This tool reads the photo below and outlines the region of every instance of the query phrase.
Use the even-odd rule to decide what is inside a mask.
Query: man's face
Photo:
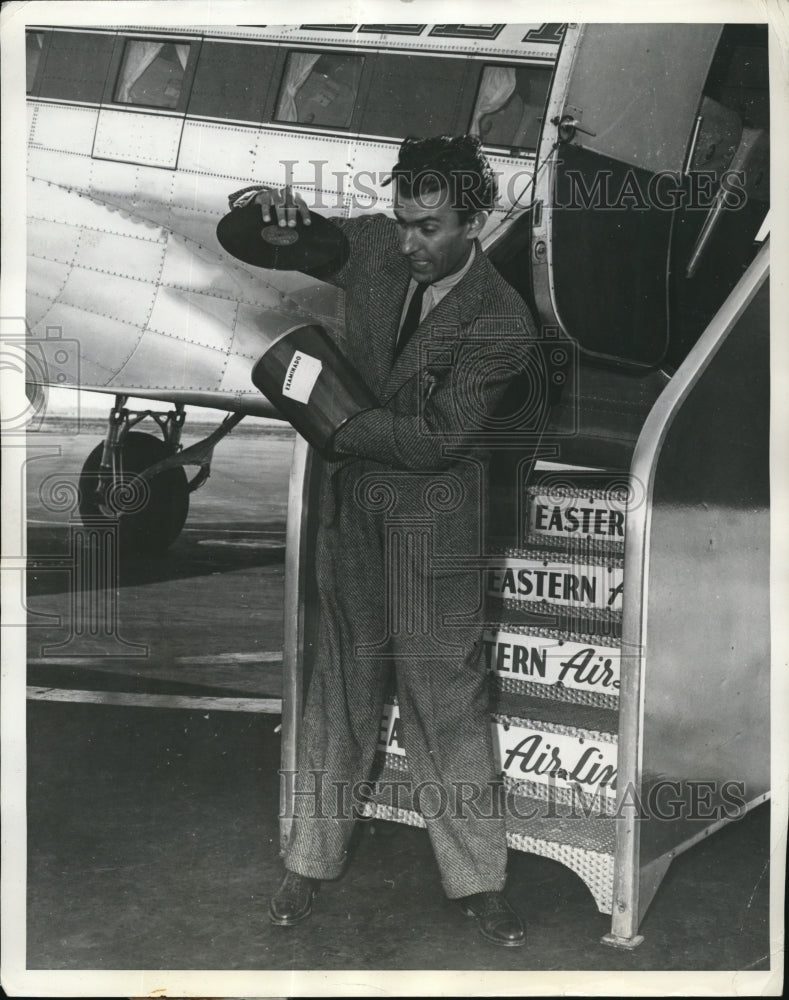
[[[443,190],[430,190],[413,198],[397,193],[394,212],[398,223],[401,251],[408,259],[412,276],[418,283],[432,283],[461,269],[468,258],[473,240],[485,225],[486,213],[480,212],[463,222],[458,212],[452,208],[447,192]]]

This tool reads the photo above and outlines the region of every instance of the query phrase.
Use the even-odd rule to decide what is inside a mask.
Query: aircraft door
[[[668,348],[670,258],[678,189],[686,192],[689,157],[700,122],[698,116],[702,92],[723,27],[712,24],[569,24],[558,60],[541,139],[535,183],[536,211],[532,234],[532,274],[534,299],[542,325],[557,326],[576,339],[583,354],[630,367],[649,368],[659,365]]]

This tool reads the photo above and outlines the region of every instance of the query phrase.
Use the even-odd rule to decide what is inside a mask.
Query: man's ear
[[[477,211],[468,221],[468,231],[467,235],[469,239],[477,238],[483,230],[489,216],[488,211]]]

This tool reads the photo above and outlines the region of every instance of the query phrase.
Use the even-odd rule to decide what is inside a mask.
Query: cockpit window
[[[275,118],[279,121],[328,127],[350,127],[365,56],[340,54],[323,54],[315,52],[291,52],[288,57],[286,68],[277,103]]]
[[[26,92],[30,93],[33,87],[43,47],[44,36],[42,32],[28,32],[26,35]]]
[[[551,72],[549,68],[496,65],[484,67],[469,130],[473,134],[478,135],[484,144],[526,149],[537,149],[550,80]]]
[[[152,107],[175,109],[181,94],[190,47],[188,43],[178,43],[163,41],[127,40],[121,70],[114,97],[115,102]]]

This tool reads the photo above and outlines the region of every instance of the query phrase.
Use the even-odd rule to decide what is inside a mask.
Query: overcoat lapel
[[[370,338],[371,349],[368,354],[375,372],[377,384],[371,387],[380,397],[385,387],[392,363],[395,343],[398,332],[402,307],[410,280],[409,269],[403,257],[398,252],[384,266],[371,284],[368,297],[369,310],[366,331]]]

